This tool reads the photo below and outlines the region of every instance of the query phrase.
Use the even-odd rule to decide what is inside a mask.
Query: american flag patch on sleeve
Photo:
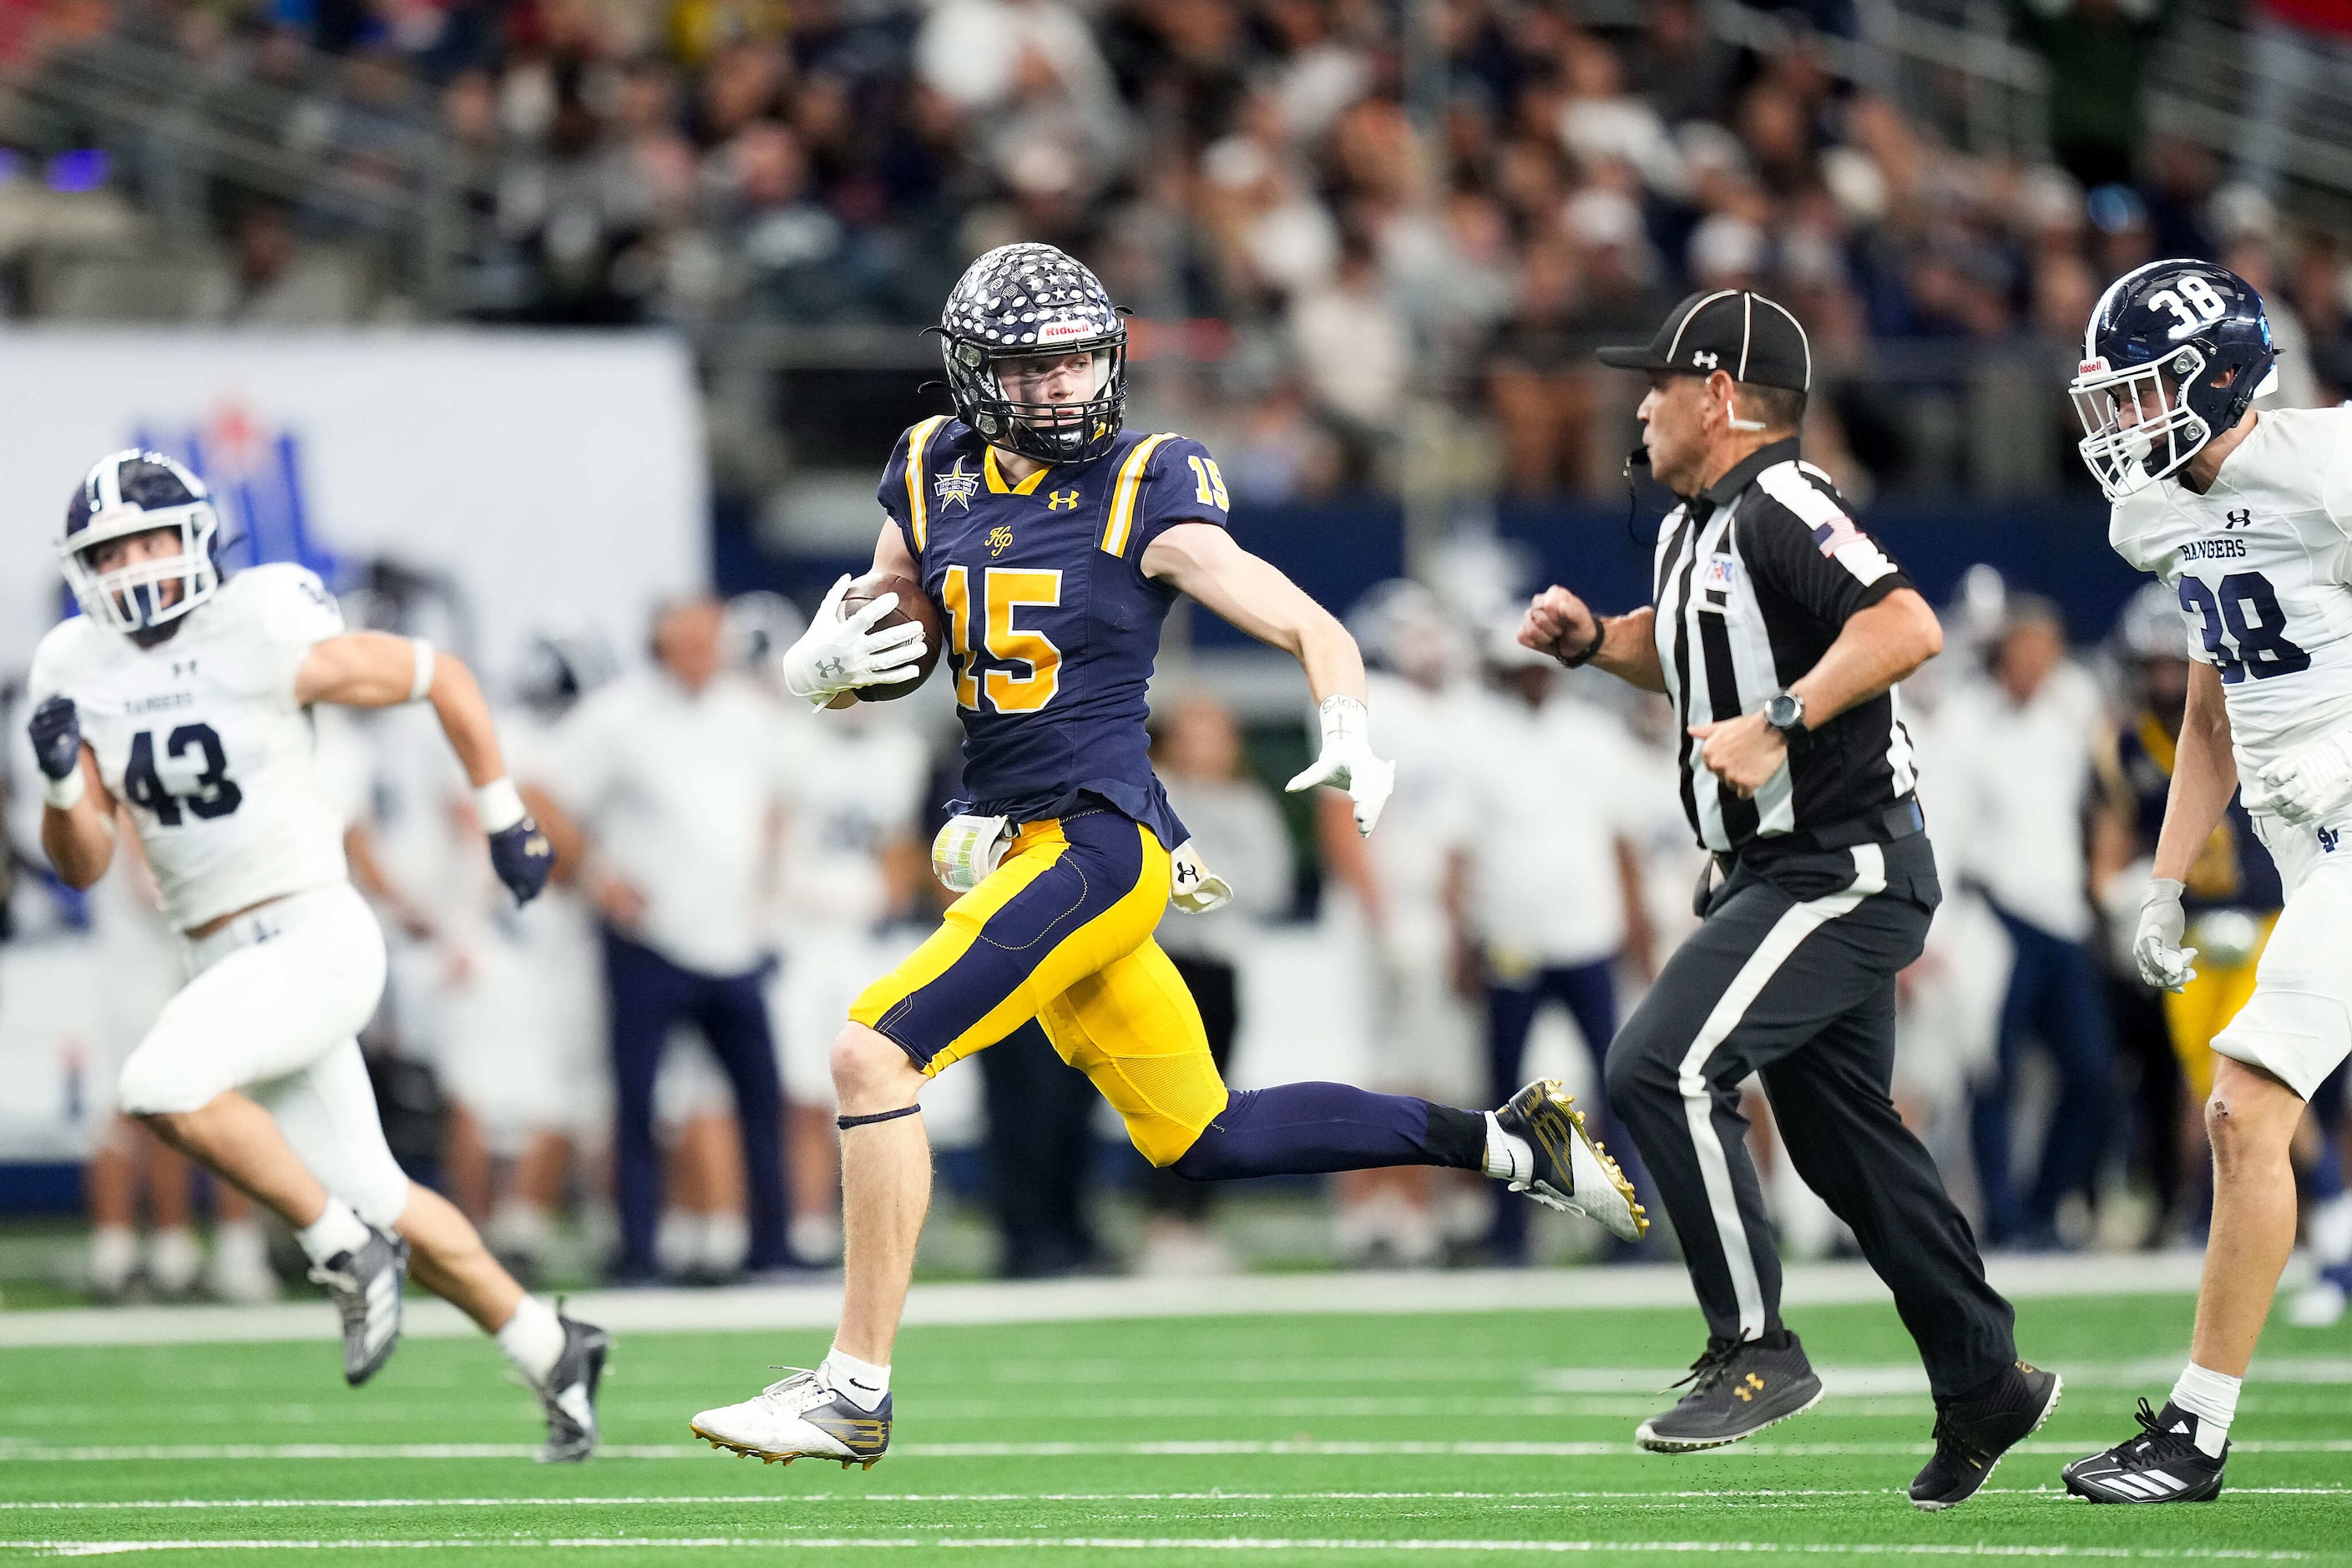
[[[1893,562],[1859,529],[1832,498],[1805,479],[1794,463],[1766,469],[1759,478],[1762,488],[1808,528],[1822,555],[1840,563],[1865,586],[1897,570]]]

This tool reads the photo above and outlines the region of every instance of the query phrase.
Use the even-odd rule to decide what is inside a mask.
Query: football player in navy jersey
[[[975,260],[948,300],[940,330],[955,413],[915,424],[895,447],[877,493],[886,514],[873,569],[916,581],[939,612],[963,733],[966,800],[933,845],[934,869],[961,897],[925,944],[860,995],[832,1050],[843,1140],[846,1292],[841,1323],[825,1363],[691,1424],[713,1446],[773,1459],[816,1457],[871,1466],[889,1441],[889,1356],[930,1191],[929,1154],[915,1100],[927,1079],[1034,1018],[1122,1115],[1135,1145],[1154,1164],[1195,1181],[1423,1163],[1480,1170],[1631,1240],[1645,1227],[1631,1190],[1553,1079],[1529,1085],[1497,1112],[1480,1113],[1323,1082],[1230,1093],[1214,1066],[1193,998],[1151,935],[1169,902],[1196,913],[1229,894],[1194,852],[1147,759],[1147,698],[1162,621],[1180,593],[1299,659],[1320,711],[1321,753],[1288,787],[1346,789],[1360,832],[1373,830],[1394,773],[1370,747],[1362,659],[1341,624],[1227,531],[1227,487],[1200,442],[1123,429],[1125,326],[1094,274],[1051,246],[1001,247]],[[845,577],[782,663],[791,690],[824,708],[915,676],[924,632],[915,621],[877,629],[897,601],[886,593],[844,617]]]

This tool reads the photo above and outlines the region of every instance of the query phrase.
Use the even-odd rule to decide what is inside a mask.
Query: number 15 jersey
[[[279,563],[230,575],[212,600],[187,614],[174,636],[150,648],[80,616],[52,627],[37,651],[28,685],[33,705],[58,694],[71,699],[107,787],[130,808],[160,887],[168,922],[182,931],[271,899],[331,884],[345,878],[342,813],[320,772],[310,715],[295,702],[296,675],[313,644],[344,630],[339,611],[314,573]]]
[[[912,426],[899,440],[877,493],[919,565],[921,586],[940,611],[964,742],[963,786],[972,810],[1027,823],[1066,816],[1083,793],[1105,800],[1176,848],[1185,837],[1147,757],[1148,690],[1164,620],[1177,591],[1145,575],[1140,560],[1152,540],[1184,521],[1225,526],[1229,496],[1218,468],[1200,443],[1179,436],[1122,432],[1102,458],[1045,468],[1013,484],[999,469],[993,449],[960,420],[939,416]]]
[[[2113,507],[2109,541],[2123,558],[2173,586],[2187,621],[2191,658],[2219,668],[2242,779],[2307,742],[2352,729],[2352,409],[2264,411],[2244,440],[2225,458],[2210,490],[2200,496],[2172,479],[2148,487]]]

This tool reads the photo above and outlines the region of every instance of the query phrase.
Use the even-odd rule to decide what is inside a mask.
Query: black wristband
[[[919,1105],[909,1106],[878,1113],[855,1116],[837,1116],[836,1124],[838,1130],[845,1131],[860,1126],[888,1121],[919,1113]]]
[[[1580,668],[1597,657],[1605,643],[1607,635],[1607,618],[1595,615],[1595,632],[1589,644],[1573,655],[1554,655],[1564,667],[1570,668]]]

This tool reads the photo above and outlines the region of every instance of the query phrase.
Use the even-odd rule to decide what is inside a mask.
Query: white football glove
[[[1314,763],[1289,781],[1286,790],[1293,794],[1322,784],[1345,790],[1352,799],[1354,819],[1361,836],[1371,833],[1394,787],[1394,764],[1373,754],[1368,739],[1369,713],[1362,701],[1351,696],[1335,695],[1326,699],[1318,710],[1322,734],[1320,753]]]
[[[2297,827],[2331,819],[2352,809],[2352,731],[2307,744],[2263,766],[2243,793],[2246,809],[2273,814]]]
[[[2197,975],[2190,963],[2199,950],[2180,947],[2186,918],[2181,902],[2185,884],[2171,879],[2153,879],[2143,899],[2132,952],[2140,976],[2151,987],[2178,993]]]
[[[840,610],[853,580],[845,574],[832,586],[802,637],[779,658],[779,668],[787,689],[822,708],[848,689],[907,680],[915,678],[925,644],[923,627],[916,620],[881,630],[873,630],[874,623],[897,606],[897,593],[882,594],[845,618]]]

